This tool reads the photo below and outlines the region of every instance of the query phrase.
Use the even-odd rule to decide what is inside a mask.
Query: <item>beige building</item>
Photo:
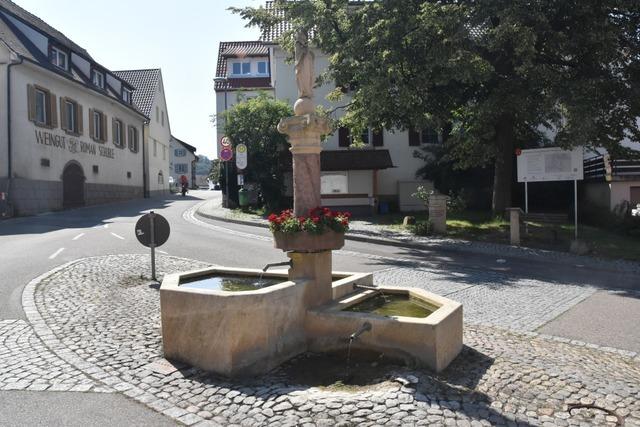
[[[46,211],[102,203],[143,196],[143,151],[141,143],[145,115],[132,104],[133,87],[93,59],[89,53],[43,21],[8,0],[0,0],[0,116],[0,216],[25,215]]]
[[[127,82],[135,88],[132,95],[134,105],[150,119],[145,123],[143,136],[145,157],[145,168],[147,179],[144,195],[151,196],[163,195],[169,193],[170,159],[171,131],[163,83],[161,69],[144,69],[142,70],[126,70],[113,72],[115,75]]]

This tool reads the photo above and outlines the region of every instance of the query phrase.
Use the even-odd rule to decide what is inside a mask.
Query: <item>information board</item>
[[[521,151],[517,158],[517,166],[518,182],[568,181],[579,180],[583,180],[583,148],[579,147],[572,150],[566,150],[555,147],[553,148],[527,149]]]

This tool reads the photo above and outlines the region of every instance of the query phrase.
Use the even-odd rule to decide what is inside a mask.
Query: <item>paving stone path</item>
[[[0,352],[0,388],[16,381],[15,371],[26,371],[31,385],[46,377],[50,367],[33,365],[28,361],[42,358],[77,384],[92,384],[90,391],[118,391],[184,424],[191,425],[306,425],[310,426],[357,425],[446,425],[469,426],[492,425],[615,425],[616,418],[598,410],[581,409],[567,412],[567,403],[597,404],[624,417],[627,426],[640,426],[640,359],[632,353],[612,350],[606,351],[596,346],[466,322],[464,351],[445,372],[437,376],[427,371],[401,368],[388,378],[381,378],[375,386],[325,387],[298,384],[282,368],[262,377],[234,382],[208,374],[195,368],[163,369],[159,311],[159,292],[139,274],[147,275],[148,258],[139,254],[90,258],[73,263],[27,286],[24,297],[25,309],[33,328],[24,322],[14,321],[0,323],[2,342]],[[163,273],[204,267],[200,262],[160,256],[158,270]],[[22,357],[21,349],[26,349],[22,365],[5,365],[4,361]],[[568,291],[561,304],[567,304],[580,293]],[[514,311],[522,310],[518,302],[511,305]]]

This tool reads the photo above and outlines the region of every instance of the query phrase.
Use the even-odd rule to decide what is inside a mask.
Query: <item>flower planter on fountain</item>
[[[286,252],[292,251],[305,252],[313,252],[331,250],[338,250],[344,246],[344,233],[340,233],[332,231],[328,231],[321,234],[315,234],[307,232],[290,233],[280,232],[274,232],[274,247],[282,250]]]

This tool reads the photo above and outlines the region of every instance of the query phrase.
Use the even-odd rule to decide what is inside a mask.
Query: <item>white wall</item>
[[[179,182],[179,177],[182,175],[186,175],[191,182],[192,171],[193,167],[192,162],[196,160],[196,156],[179,142],[172,138],[170,145],[170,173],[173,178],[175,183]],[[186,172],[182,173],[176,172],[175,167],[176,164],[186,164],[187,168]],[[182,149],[186,151],[185,156],[180,156],[182,157],[175,156],[175,149]]]
[[[26,63],[12,68],[12,144],[14,177],[36,180],[60,181],[63,169],[68,161],[75,160],[81,164],[88,183],[125,185],[142,187],[142,150],[135,154],[127,148],[117,148],[112,141],[111,119],[115,116],[123,120],[125,126],[132,125],[138,129],[138,134],[142,135],[143,118],[128,108],[120,104],[53,73],[46,71],[35,65]],[[58,113],[58,127],[54,129],[40,128],[28,119],[27,84],[37,84],[46,88],[57,97]],[[60,127],[59,97],[70,97],[83,106],[84,134],[76,138],[66,134]],[[90,108],[99,109],[107,115],[107,140],[104,144],[94,142],[89,135],[89,120],[88,113]],[[51,145],[44,145],[37,142],[36,131],[47,133],[60,140],[58,147]],[[93,148],[95,154],[87,152],[72,152],[73,141]],[[44,167],[40,164],[42,157],[50,160],[50,167]],[[99,169],[97,174],[93,173],[93,165],[97,165]],[[127,178],[127,172],[131,172],[131,178]],[[5,150],[1,157],[5,158]],[[105,155],[100,155],[103,149]]]
[[[170,145],[171,133],[162,79],[161,77],[156,91],[152,107],[146,140],[146,152],[148,160],[148,169],[149,173],[148,186],[149,191],[154,192],[169,191],[169,180],[170,172],[169,168],[170,158]],[[158,176],[161,171],[163,178],[163,183],[158,183]],[[162,115],[164,112],[164,125],[162,122]],[[156,148],[154,152],[154,144]]]
[[[0,178],[7,176],[7,116],[5,108],[7,104],[7,92],[6,88],[7,78],[7,66],[10,60],[10,51],[0,40],[0,105],[2,106],[0,109]]]

